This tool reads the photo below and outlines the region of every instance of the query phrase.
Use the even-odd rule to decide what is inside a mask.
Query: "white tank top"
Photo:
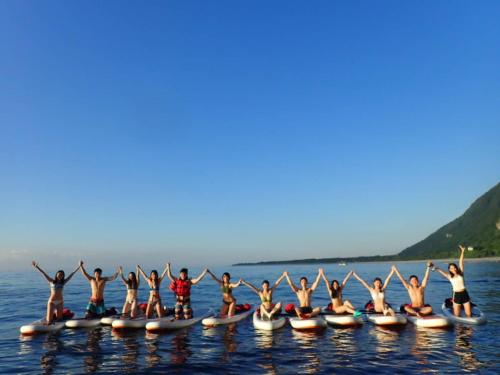
[[[455,277],[450,278],[450,283],[451,281],[453,291],[455,292],[459,292],[465,290],[464,280],[463,276],[459,275],[453,276]]]

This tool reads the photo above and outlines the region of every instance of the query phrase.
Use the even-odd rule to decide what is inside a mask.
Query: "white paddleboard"
[[[112,322],[112,328],[117,330],[138,329],[145,328],[146,324],[153,321],[157,320],[156,318],[148,319],[145,317],[137,317],[139,318],[130,319],[132,318],[117,319]]]
[[[289,318],[289,321],[291,325],[294,329],[301,330],[313,330],[322,329],[327,327],[327,323],[322,317],[318,316],[315,317],[306,319],[302,319],[298,317],[293,317]]]
[[[380,313],[368,313],[367,316],[368,320],[377,325],[382,326],[400,326],[404,325],[408,322],[407,321],[406,317],[400,314],[396,314],[395,316],[386,315],[386,316]]]
[[[407,314],[406,313],[406,317],[408,321],[417,327],[428,328],[444,328],[449,327],[453,325],[453,321],[445,316],[438,314],[434,314],[420,317]]]
[[[80,318],[74,318],[76,319],[71,319],[66,321],[65,323],[65,327],[68,328],[93,328],[97,327],[101,325],[101,319],[99,318],[92,319]]]
[[[112,325],[113,321],[118,319],[121,317],[118,315],[111,315],[113,316],[104,317],[100,319],[100,323],[103,325]]]
[[[363,324],[363,320],[362,316],[358,316],[356,317],[351,314],[342,314],[328,313],[323,315],[323,317],[329,324],[337,326],[356,326],[361,325]]]
[[[213,316],[214,312],[211,310],[203,310],[191,319],[176,319],[172,317],[167,317],[148,322],[145,327],[149,332],[152,332],[166,330],[173,330],[185,328],[193,325],[197,323],[201,320],[205,318]]]
[[[455,322],[463,323],[466,324],[477,325],[486,323],[487,319],[483,312],[478,308],[474,306],[472,309],[472,316],[467,318],[464,314],[459,317],[458,317],[453,314],[453,307],[447,308],[444,302],[442,305],[442,310],[444,315]],[[462,313],[463,314],[463,310]]]
[[[47,324],[45,318],[41,318],[43,319],[38,320],[26,325],[20,326],[20,333],[24,335],[32,335],[44,333],[56,332],[60,330],[65,327],[65,321],[55,322],[51,324]]]
[[[252,309],[247,310],[247,311],[233,315],[232,317],[223,317],[225,318],[217,317],[209,317],[202,320],[202,325],[211,327],[221,325],[235,323],[240,321],[246,318],[252,313]]]
[[[261,319],[260,315],[256,310],[253,314],[253,324],[255,328],[259,330],[272,331],[281,328],[285,325],[286,321],[286,318],[278,315],[277,318],[270,320],[265,320]]]

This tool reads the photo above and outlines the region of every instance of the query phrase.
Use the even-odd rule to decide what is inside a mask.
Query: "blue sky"
[[[228,264],[241,261],[395,253],[419,240],[462,213],[471,202],[499,181],[500,93],[500,3],[496,1],[468,2],[300,2],[227,1],[67,2],[5,1],[0,3],[0,254],[1,268],[24,267],[32,257],[48,263],[72,264],[79,258],[109,266],[115,263],[145,263]]]

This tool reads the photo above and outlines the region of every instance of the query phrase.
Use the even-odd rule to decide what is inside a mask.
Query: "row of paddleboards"
[[[56,332],[64,328],[93,328],[103,325],[108,325],[117,330],[145,329],[150,332],[181,329],[191,326],[201,321],[203,326],[210,327],[235,323],[245,319],[252,313],[251,309],[237,314],[231,317],[216,317],[212,309],[200,311],[197,316],[190,319],[176,320],[172,317],[148,319],[144,317],[140,317],[133,319],[124,319],[117,316],[113,316],[96,319],[87,319],[83,318],[71,319],[47,325],[44,318],[19,328],[22,335],[31,335],[41,333]],[[408,321],[418,327],[429,328],[442,328],[451,327],[454,323],[475,324],[483,324],[487,321],[484,313],[474,306],[472,317],[457,317],[453,315],[452,309],[442,305],[443,315],[437,314],[421,317],[399,314],[392,316],[386,316],[376,313],[366,313],[367,320],[378,326],[392,327],[405,325]],[[299,330],[313,330],[326,328],[328,324],[340,327],[358,326],[364,323],[362,316],[355,316],[348,314],[337,314],[329,312],[324,309],[321,315],[307,319],[303,319],[293,316],[287,316],[292,328]],[[253,323],[255,328],[259,330],[272,331],[283,327],[286,323],[287,317],[280,315],[271,320],[262,319],[256,310],[253,314]]]

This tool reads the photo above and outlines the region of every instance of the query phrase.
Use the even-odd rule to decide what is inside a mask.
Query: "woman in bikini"
[[[149,277],[147,276],[139,265],[136,266],[139,272],[148,284],[150,288],[150,293],[146,310],[146,316],[148,319],[151,318],[153,311],[156,311],[158,317],[160,318],[165,315],[164,309],[161,302],[160,292],[160,288],[161,282],[165,276],[168,269],[168,265],[167,265],[159,278],[157,270],[152,270]]]
[[[140,280],[137,276],[139,272],[138,268],[136,268],[136,272],[130,272],[127,279],[123,275],[123,269],[120,265],[119,269],[121,278],[127,289],[127,294],[125,302],[122,309],[122,315],[125,316],[129,315],[133,319],[137,317],[138,313],[138,302],[137,304],[138,289],[140,284]]]
[[[460,316],[462,307],[463,307],[466,316],[471,317],[472,313],[472,309],[470,297],[465,287],[464,279],[463,275],[464,271],[464,261],[465,247],[461,245],[459,247],[461,252],[459,260],[459,267],[454,263],[450,263],[448,266],[448,273],[445,272],[437,267],[433,269],[438,272],[451,283],[453,292],[453,312],[455,316]]]
[[[354,272],[353,271],[353,276],[369,291],[372,299],[373,307],[374,311],[378,313],[383,313],[384,315],[388,315],[395,316],[395,312],[391,307],[385,300],[385,291],[387,287],[394,272],[394,269],[391,269],[391,271],[387,277],[383,285],[382,280],[378,277],[374,279],[373,286],[369,286],[365,281]]]
[[[336,280],[334,280],[330,283],[324,272],[321,270],[320,272],[322,277],[325,282],[328,291],[331,299],[331,310],[337,314],[343,314],[347,312],[356,316],[362,315],[359,311],[356,311],[354,307],[349,300],[343,301],[342,297],[342,293],[346,284],[349,279],[353,274],[353,270],[349,272],[344,279],[341,284]]]
[[[235,314],[236,306],[236,300],[232,293],[232,289],[238,287],[242,282],[242,278],[236,283],[230,283],[230,274],[226,272],[223,275],[221,279],[219,279],[209,270],[207,270],[208,274],[220,285],[223,298],[223,303],[221,309],[221,317],[231,317]]]
[[[33,267],[39,271],[45,278],[48,282],[50,286],[51,293],[47,303],[46,321],[47,325],[53,323],[54,319],[54,315],[56,315],[56,319],[59,320],[63,318],[63,309],[64,305],[63,294],[63,288],[80,268],[80,264],[66,279],[64,270],[57,271],[54,278],[52,278],[43,270],[39,267],[37,262],[33,261],[32,263]]]
[[[273,304],[272,299],[273,293],[278,286],[285,277],[285,273],[283,273],[276,281],[271,288],[268,280],[264,280],[262,283],[262,289],[260,290],[250,283],[242,279],[242,284],[248,287],[253,291],[259,296],[261,300],[260,311],[260,315],[262,319],[272,320],[274,314],[280,310],[282,306],[280,302]]]

